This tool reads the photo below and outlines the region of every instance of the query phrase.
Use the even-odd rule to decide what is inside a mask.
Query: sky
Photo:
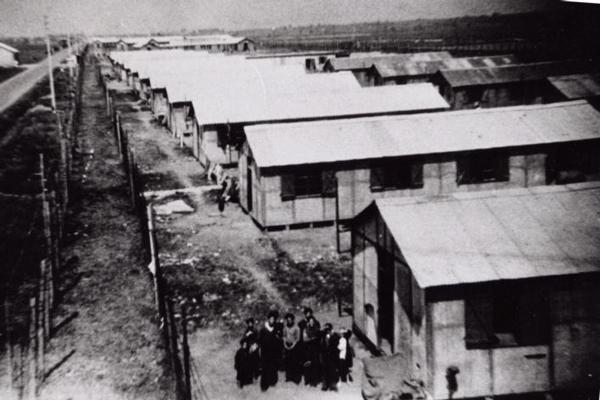
[[[256,28],[267,28],[287,25],[334,24],[361,22],[406,20],[421,18],[440,18],[498,13],[512,13],[536,10],[544,7],[558,0],[0,0],[0,36],[36,36],[44,33],[44,15],[47,14],[50,33],[82,32],[88,34],[112,34],[143,33],[218,28],[229,30]]]

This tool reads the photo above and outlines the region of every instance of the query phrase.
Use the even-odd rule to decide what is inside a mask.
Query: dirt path
[[[143,172],[149,172],[153,174],[159,174],[171,177],[165,183],[163,189],[199,186],[192,178],[202,176],[205,170],[191,154],[184,154],[178,147],[180,142],[173,137],[166,127],[158,124],[150,111],[138,111],[122,114],[123,128],[130,132],[129,141],[136,155],[136,159]],[[154,187],[154,182],[146,182],[147,186]]]
[[[168,379],[163,374],[164,357],[157,325],[150,280],[143,265],[139,226],[128,202],[127,188],[110,128],[110,120],[105,113],[102,91],[96,82],[94,65],[88,63],[85,70],[83,92],[83,106],[79,136],[81,153],[87,153],[93,149],[93,157],[81,161],[81,180],[73,197],[67,230],[67,244],[62,253],[63,260],[69,260],[62,279],[77,284],[65,294],[54,324],[78,312],[76,317],[64,326],[50,342],[48,365],[52,366],[63,361],[50,375],[42,393],[43,399],[170,399]]]
[[[250,256],[240,253],[239,258],[243,261],[239,264],[247,271],[248,271],[255,280],[265,291],[270,297],[270,298],[276,302],[280,309],[285,310],[291,310],[292,306],[282,295],[280,291],[276,288],[265,270],[256,265],[256,261]]]
[[[266,292],[275,307],[281,310],[290,310],[292,306],[274,285],[266,270],[257,264],[257,260],[275,256],[269,242],[237,205],[228,205],[222,216],[217,210],[216,205],[198,192],[191,194],[197,209],[193,214],[177,217],[172,217],[166,224],[158,223],[159,229],[167,230],[185,235],[185,240],[187,244],[179,243],[169,252],[183,258],[195,256],[202,253],[209,254],[217,252],[226,263],[243,269],[248,272],[259,287]]]

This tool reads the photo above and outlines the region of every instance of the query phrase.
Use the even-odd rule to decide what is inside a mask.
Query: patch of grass
[[[275,240],[271,238],[271,244],[277,255],[273,258],[260,260],[258,264],[267,270],[274,284],[287,298],[290,303],[298,306],[307,299],[314,299],[320,304],[326,304],[334,302],[339,297],[346,301],[352,297],[352,269],[350,260],[346,257],[328,257],[318,256],[308,261],[295,262],[285,250],[281,249]]]
[[[14,308],[15,318],[27,321],[28,313],[27,302],[33,290],[32,282],[37,282],[40,260],[46,256],[41,206],[40,198],[13,195],[30,195],[40,193],[41,185],[39,171],[39,153],[44,154],[46,174],[46,187],[50,190],[58,189],[58,183],[54,178],[59,169],[60,151],[57,133],[56,117],[48,108],[41,106],[43,96],[48,90],[47,81],[39,84],[22,99],[0,116],[0,131],[3,135],[0,150],[0,192],[13,194],[7,197],[0,196],[0,281],[0,301],[7,295]],[[58,71],[57,76],[57,93],[60,98],[71,85],[64,80]],[[59,101],[58,108],[65,111],[69,103]]]
[[[47,81],[39,84],[20,101],[4,113],[0,119],[0,130],[5,127],[10,139],[0,150],[0,191],[12,193],[27,193],[38,192],[40,187],[39,178],[35,174],[39,169],[39,153],[44,154],[49,177],[53,177],[51,171],[57,171],[60,154],[56,116],[44,104],[49,105],[50,100],[47,94],[49,90]],[[66,72],[56,69],[55,77],[58,109],[66,113],[73,95],[73,86]]]
[[[222,261],[217,254],[207,255],[185,259],[174,259],[167,253],[163,252],[161,258],[163,275],[167,285],[169,295],[178,303],[187,305],[188,313],[193,327],[205,327],[216,323],[232,330],[240,330],[246,315],[263,315],[267,313],[272,303],[263,291],[259,290],[255,282],[248,272]]]
[[[164,173],[155,172],[149,173],[142,173],[142,181],[144,182],[144,186],[145,190],[160,190],[175,189],[179,189],[183,188],[179,181],[177,177],[174,173],[169,171]]]
[[[22,64],[31,64],[40,62],[46,58],[46,44],[28,44],[26,45],[18,45],[19,53],[19,59]]]
[[[2,82],[9,79],[13,76],[21,72],[22,71],[26,69],[17,67],[13,68],[6,68],[0,67],[0,82]]]
[[[22,129],[25,124],[21,121],[21,117],[30,109],[38,104],[50,105],[50,98],[43,99],[49,94],[49,83],[47,78],[41,81],[17,102],[0,114],[0,139],[13,128],[18,129]],[[69,81],[67,72],[58,68],[54,70],[56,94],[57,96],[57,105],[59,109],[64,109],[67,103],[65,101],[71,99],[75,92],[75,87]]]

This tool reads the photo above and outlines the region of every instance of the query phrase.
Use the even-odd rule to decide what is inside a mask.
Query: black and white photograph
[[[600,0],[0,0],[0,400],[600,400]]]

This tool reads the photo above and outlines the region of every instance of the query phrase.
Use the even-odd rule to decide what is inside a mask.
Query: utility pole
[[[46,180],[46,175],[44,157],[43,153],[39,154],[41,193],[44,229],[44,233],[46,241],[46,257],[50,258],[53,250],[52,242],[51,221],[50,210],[50,206],[47,195]]]
[[[57,113],[56,112],[57,107],[56,106],[56,100],[54,82],[53,76],[52,53],[48,25],[48,18],[46,14],[44,17],[44,23],[46,34],[46,45],[48,56],[48,61],[49,77],[51,96],[51,101],[53,112]]]

